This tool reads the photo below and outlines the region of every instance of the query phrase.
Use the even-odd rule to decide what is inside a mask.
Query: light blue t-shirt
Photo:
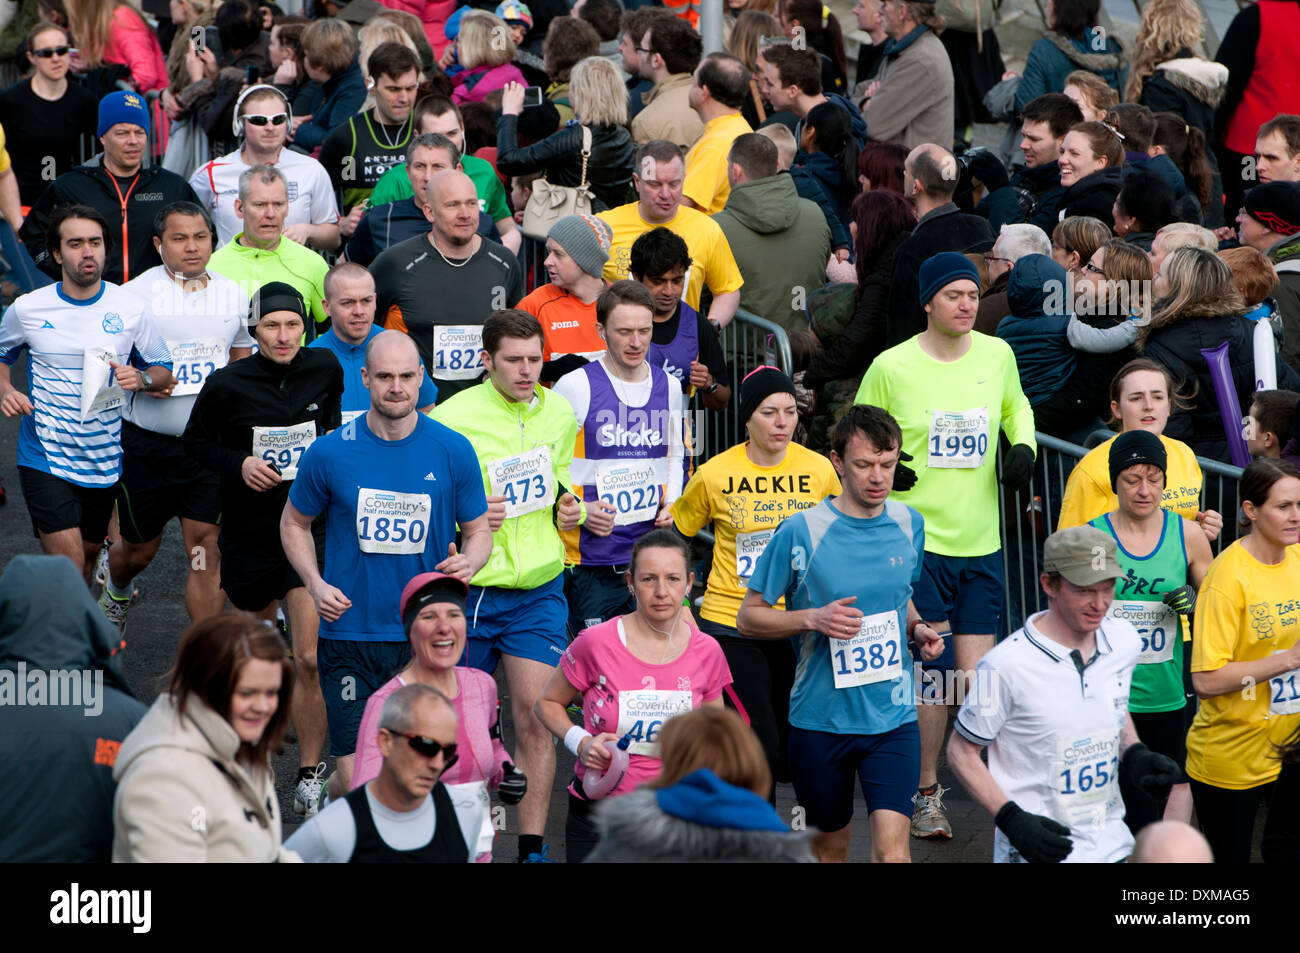
[[[341,402],[342,420],[344,424],[371,408],[370,392],[361,380],[361,370],[364,365],[366,349],[370,341],[385,329],[373,325],[371,331],[360,345],[352,345],[340,339],[332,328],[307,346],[328,349],[335,355],[344,371],[344,391]],[[425,369],[416,403],[417,408],[426,408],[436,404],[438,393],[437,388]]]
[[[802,729],[849,735],[880,734],[916,720],[913,692],[913,662],[906,640],[906,611],[914,583],[919,579],[924,549],[923,519],[916,510],[898,501],[887,500],[882,514],[869,520],[845,516],[829,498],[813,508],[793,514],[782,523],[761,556],[747,585],[772,606],[784,596],[788,610],[816,609],[842,597],[857,596],[852,606],[862,611],[868,622],[864,634],[854,641],[831,639],[819,632],[805,632],[796,639],[798,661],[791,697],[789,723]]]
[[[419,413],[415,431],[400,441],[381,440],[369,428],[365,414],[311,444],[303,455],[288,499],[302,514],[313,517],[326,512],[326,554],[323,578],[348,596],[352,604],[337,621],[320,620],[320,637],[353,641],[407,641],[397,606],[403,586],[416,575],[434,570],[447,556],[449,544],[455,540],[456,527],[484,515],[487,507],[478,459],[468,439]]]

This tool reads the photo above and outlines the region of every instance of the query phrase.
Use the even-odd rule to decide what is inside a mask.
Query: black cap
[[[1111,485],[1114,490],[1119,474],[1127,468],[1141,464],[1150,464],[1159,468],[1163,474],[1167,472],[1167,454],[1164,446],[1158,435],[1144,430],[1132,430],[1121,434],[1112,441],[1109,453],[1109,465]]]
[[[251,297],[247,328],[252,329],[260,322],[261,315],[279,311],[288,311],[297,314],[307,324],[307,310],[302,294],[291,285],[279,281],[266,283]]]
[[[761,403],[769,396],[775,393],[788,393],[793,397],[795,393],[794,384],[790,377],[775,367],[763,365],[748,374],[741,383],[739,405],[739,425],[743,427]]]

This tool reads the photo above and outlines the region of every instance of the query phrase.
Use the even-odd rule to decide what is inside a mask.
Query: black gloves
[[[1166,756],[1152,751],[1144,744],[1138,743],[1131,746],[1126,750],[1119,766],[1129,782],[1158,801],[1166,797],[1172,785],[1182,780],[1182,773],[1177,762]],[[1173,633],[1170,637],[1177,637],[1179,633]]]
[[[904,464],[913,461],[913,456],[902,450],[894,473],[893,490],[903,492],[910,490],[915,486],[918,478],[917,473],[911,468]]]
[[[1059,863],[1070,854],[1072,847],[1068,828],[1048,817],[1027,813],[1013,801],[1008,801],[995,815],[995,824],[1007,837],[1015,849],[1030,863]]]
[[[1194,612],[1197,596],[1196,590],[1191,585],[1185,585],[1165,594],[1162,599],[1163,603],[1180,615],[1189,615]]]
[[[510,762],[503,762],[503,777],[497,788],[498,798],[505,804],[514,805],[519,803],[526,794],[527,786],[527,779],[524,773],[520,771]]]
[[[1028,491],[1033,476],[1034,452],[1028,445],[1018,444],[1011,447],[1003,458],[1001,482],[1006,489],[1018,492]]]
[[[994,153],[984,148],[977,147],[969,150],[963,155],[963,159],[967,161],[973,178],[983,184],[988,192],[992,192],[1002,187],[1009,185],[1009,179],[1007,171],[1004,165]]]

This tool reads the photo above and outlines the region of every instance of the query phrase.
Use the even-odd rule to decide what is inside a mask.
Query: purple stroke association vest
[[[574,482],[582,487],[582,500],[590,505],[598,498],[597,473],[605,472],[605,501],[614,504],[621,514],[649,511],[648,519],[615,527],[609,536],[601,537],[579,528],[577,539],[579,565],[621,565],[629,561],[634,543],[653,527],[653,520],[662,501],[667,479],[667,461],[674,429],[669,400],[669,388],[678,386],[663,369],[651,363],[651,395],[644,407],[627,407],[600,361],[591,362],[580,369],[587,375],[590,393],[588,412],[582,424],[571,472]],[[660,461],[655,467],[657,483],[634,479],[637,462]]]
[[[687,397],[691,396],[692,391],[689,384],[690,365],[700,355],[698,313],[683,300],[679,305],[678,329],[675,338],[667,345],[650,344],[648,360],[652,367],[661,368],[679,381]]]

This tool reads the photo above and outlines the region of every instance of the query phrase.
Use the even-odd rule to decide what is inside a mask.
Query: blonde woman
[[[570,78],[569,92],[577,123],[567,126],[532,146],[519,147],[517,136],[517,120],[523,109],[523,85],[515,81],[505,87],[500,115],[497,119],[498,147],[497,168],[502,175],[521,175],[539,171],[553,185],[576,186],[582,181],[582,127],[590,128],[592,145],[587,167],[587,179],[594,198],[594,210],[599,211],[622,204],[632,177],[635,149],[628,128],[627,96],[621,71],[611,61],[598,57],[588,57],[574,66]]]
[[[1080,108],[1085,122],[1099,122],[1103,120],[1107,111],[1118,103],[1118,92],[1095,74],[1085,70],[1077,70],[1067,76],[1062,92]]]
[[[1207,141],[1213,141],[1214,114],[1226,91],[1229,70],[1225,65],[1207,60],[1200,55],[1204,44],[1204,19],[1199,4],[1193,0],[1152,0],[1143,12],[1134,54],[1133,66],[1125,92],[1125,99],[1148,107],[1153,112],[1169,111],[1182,116],[1187,124],[1200,129]]]
[[[131,81],[140,92],[159,90],[167,86],[167,68],[158,39],[135,5],[122,0],[65,0],[69,29],[79,50],[72,62],[73,71],[80,72],[110,65],[123,65],[129,70]]]
[[[524,85],[524,76],[513,63],[516,48],[509,28],[501,18],[484,11],[470,11],[463,16],[456,42],[456,58],[463,69],[453,77],[452,100],[458,104],[484,101],[489,94],[512,83]]]

